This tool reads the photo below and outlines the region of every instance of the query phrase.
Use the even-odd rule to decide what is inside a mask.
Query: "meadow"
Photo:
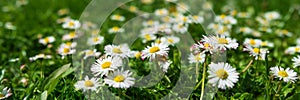
[[[251,100],[255,99],[262,100],[297,100],[300,96],[299,78],[300,70],[300,28],[300,18],[300,0],[189,0],[127,0],[83,0],[0,0],[0,99],[15,100],[88,100],[109,99],[140,100],[146,99],[155,100],[159,99],[224,100]]]

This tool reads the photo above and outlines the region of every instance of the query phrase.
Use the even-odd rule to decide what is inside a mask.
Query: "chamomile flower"
[[[91,90],[92,91],[96,91],[98,87],[102,86],[101,85],[99,81],[101,80],[97,78],[94,78],[94,77],[90,79],[87,75],[84,79],[85,80],[78,81],[76,82],[74,86],[75,86],[76,89],[80,89],[84,91],[85,92]]]
[[[190,53],[188,60],[189,58],[189,63],[198,63],[196,62],[203,63],[205,60],[205,55],[206,57],[205,53],[198,53],[195,55],[191,53],[191,55]]]
[[[165,16],[169,14],[168,10],[164,8],[160,9],[158,9],[153,13],[157,16]]]
[[[211,36],[207,37],[205,35],[203,41],[206,42],[210,43],[212,47],[216,50],[218,49],[219,50],[234,49],[236,49],[238,46],[238,44],[235,39],[232,39],[223,35],[219,36],[219,35],[215,36]]]
[[[68,55],[74,54],[76,51],[77,50],[70,48],[72,47],[66,46],[61,45],[58,49],[58,52],[62,57],[63,58]]]
[[[255,57],[256,61],[257,59],[264,60],[265,60],[266,55],[268,52],[268,50],[264,48],[252,47],[248,45],[245,45],[245,49],[244,47],[243,51],[247,51],[251,54],[249,55]]]
[[[232,88],[234,85],[238,80],[239,76],[238,77],[239,73],[236,71],[237,70],[230,65],[227,63],[221,62],[219,63],[211,63],[209,66],[208,74],[209,73],[208,79],[209,77],[208,83],[210,83],[214,86],[216,86],[221,89],[225,89],[224,90],[228,88]]]
[[[125,31],[124,29],[117,26],[115,26],[111,28],[107,31],[110,33],[121,33]]]
[[[97,36],[89,38],[87,42],[89,46],[90,45],[95,45],[100,44],[104,42],[104,37],[102,36]]]
[[[270,11],[272,12],[267,12],[264,14],[264,18],[267,20],[272,21],[270,20],[275,20],[281,18],[281,16],[278,12],[274,11]]]
[[[297,76],[297,73],[292,70],[293,69],[287,68],[285,69],[281,67],[277,66],[270,68],[272,74],[274,75],[281,80],[283,79],[284,82],[290,82],[294,83],[297,78],[298,80]]]
[[[104,83],[112,87],[117,88],[124,88],[126,89],[134,85],[135,81],[134,83],[135,79],[131,77],[132,74],[133,73],[128,70],[125,71],[121,70],[116,70],[118,71],[114,71],[113,74],[108,75],[104,80]]]
[[[52,36],[50,36],[45,38],[39,39],[39,43],[43,44],[44,45],[48,45],[46,44],[53,43],[55,40],[56,39]]]
[[[117,57],[106,56],[108,57],[104,58],[101,58],[96,60],[96,62],[92,65],[91,70],[95,76],[99,76],[100,74],[101,78],[103,76],[107,76],[109,73],[110,72],[114,71],[116,69],[121,66],[122,66],[122,62],[121,58]]]
[[[291,47],[287,47],[289,48],[285,50],[286,55],[287,54],[291,54],[300,53],[300,46],[293,46]]]
[[[38,59],[51,59],[53,57],[51,55],[39,54],[38,55],[31,57],[29,57],[29,58],[30,61],[34,61]]]
[[[296,56],[298,57],[293,57],[293,60],[292,58],[294,68],[300,66],[300,55]]]
[[[256,39],[246,38],[243,44],[245,45],[249,45],[253,47],[257,47],[261,46],[262,42],[262,40],[258,39]]]
[[[130,57],[131,53],[131,51],[128,45],[129,44],[123,44],[119,45],[106,45],[104,48],[106,55],[113,56],[113,57],[117,56],[118,57],[125,58]]]
[[[136,59],[140,59],[141,57],[141,52],[139,51],[132,51],[131,53],[131,57],[135,57]]]
[[[172,45],[173,46],[181,40],[177,37],[175,36],[166,36],[161,38],[161,42],[167,44],[168,45]]]
[[[165,56],[168,55],[168,49],[169,51],[168,45],[160,43],[161,44],[156,43],[152,43],[151,46],[147,46],[147,48],[142,51],[142,59],[149,58],[151,59],[149,60],[156,58],[156,54],[157,55]]]
[[[121,21],[121,22],[125,21],[125,17],[121,15],[117,14],[114,15],[113,14],[110,18],[112,19],[111,20],[117,21]]]
[[[96,49],[92,49],[94,50],[84,50],[83,52],[84,54],[84,58],[82,59],[85,59],[89,57],[97,57],[101,55],[101,54],[99,51],[98,53]]]
[[[65,22],[64,23],[62,26],[63,28],[68,29],[76,29],[80,27],[81,25],[79,21],[77,20],[69,19],[71,20],[68,20]]]
[[[74,32],[76,31],[73,31],[68,34],[62,36],[64,37],[61,39],[65,40],[69,40],[77,38],[79,36]]]
[[[5,99],[11,96],[12,95],[11,90],[10,88],[5,87],[0,94],[0,99]]]

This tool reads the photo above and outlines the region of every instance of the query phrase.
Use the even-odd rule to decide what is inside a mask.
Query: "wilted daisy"
[[[31,57],[29,57],[29,58],[30,61],[34,61],[38,59],[51,59],[53,57],[51,55],[39,54],[38,55]]]
[[[160,43],[161,44],[156,43],[152,43],[151,46],[147,46],[147,48],[142,51],[142,59],[149,58],[150,58],[150,60],[155,58],[157,54],[158,55],[164,56],[168,55],[168,49],[169,51],[168,45]]]
[[[0,99],[5,99],[12,95],[11,90],[10,88],[5,87],[0,94]]]
[[[238,77],[239,73],[235,71],[237,70],[228,64],[228,63],[221,62],[219,63],[211,63],[209,66],[208,74],[209,73],[208,79],[209,77],[208,83],[210,83],[214,86],[217,86],[219,88],[224,89],[224,90],[228,88],[232,88],[234,85],[238,80],[239,76]]]
[[[94,77],[90,79],[87,75],[84,79],[85,80],[78,81],[74,84],[76,85],[74,85],[76,89],[80,89],[84,91],[85,92],[89,90],[94,91],[96,91],[98,87],[102,86],[101,85],[99,81],[101,81],[97,78],[94,78]]]
[[[165,16],[169,14],[168,10],[164,8],[162,9],[158,9],[153,13],[157,16]]]
[[[178,37],[174,36],[166,36],[161,38],[161,43],[165,43],[165,44],[174,46],[174,45],[180,41],[180,39]]]
[[[116,70],[118,71],[114,71],[113,74],[108,75],[104,80],[104,83],[115,88],[124,88],[126,89],[134,85],[135,81],[134,83],[135,79],[131,77],[132,74],[133,73],[128,70],[125,71],[121,70]]]
[[[115,14],[110,17],[112,19],[110,20],[121,21],[125,21],[125,17],[118,14]]]
[[[106,55],[115,56],[119,57],[124,58],[130,57],[131,53],[131,51],[128,45],[129,44],[123,44],[119,45],[107,45],[104,47]]]
[[[95,76],[107,76],[109,73],[110,72],[114,71],[116,69],[121,66],[122,66],[122,59],[118,57],[112,57],[108,56],[104,58],[97,59],[95,63],[92,65],[91,70]]]
[[[191,55],[190,53],[188,60],[189,58],[189,63],[198,63],[196,62],[203,63],[205,60],[205,55],[206,57],[205,53],[199,53],[195,55],[191,53]]]
[[[85,59],[89,57],[96,57],[100,56],[101,53],[99,51],[98,53],[96,49],[92,49],[94,50],[85,50],[83,51],[84,55],[84,58],[82,59]]]
[[[288,47],[285,51],[286,54],[291,54],[300,53],[300,46],[290,46],[292,47]]]
[[[124,32],[124,29],[117,26],[115,26],[111,28],[107,31],[110,33],[120,33]]]
[[[293,69],[287,68],[285,69],[281,67],[277,66],[270,68],[272,74],[274,75],[281,80],[283,79],[284,82],[290,82],[294,83],[295,80],[299,78],[297,78],[297,73],[292,70]]]
[[[48,45],[46,44],[53,43],[55,40],[56,39],[52,36],[50,36],[45,38],[39,39],[39,43],[43,44],[44,45]]]
[[[68,20],[65,22],[64,23],[62,26],[63,28],[68,29],[76,29],[80,27],[81,25],[79,21],[77,20],[69,19],[71,20]]]
[[[255,57],[256,61],[257,59],[264,60],[265,60],[266,55],[268,52],[268,50],[264,48],[252,47],[248,45],[245,45],[245,49],[244,47],[243,51],[247,51],[251,54],[249,55]]]
[[[293,57],[293,60],[292,58],[294,68],[298,66],[300,66],[300,55],[296,56],[298,57]]]
[[[275,11],[270,11],[272,12],[267,12],[264,14],[264,18],[268,20],[273,20],[278,19],[282,16],[277,12]]]
[[[78,35],[76,35],[75,31],[73,31],[68,34],[63,35],[63,38],[61,39],[66,40],[70,40],[78,37]]]
[[[104,37],[102,36],[97,36],[89,38],[87,43],[89,44],[87,45],[95,45],[100,44],[104,42]]]

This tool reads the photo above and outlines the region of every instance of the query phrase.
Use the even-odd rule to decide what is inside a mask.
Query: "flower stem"
[[[196,64],[196,78],[197,76],[196,82],[198,82],[199,70],[198,66],[199,67],[198,65],[199,61],[197,61]]]
[[[205,59],[203,67],[202,80],[201,94],[200,100],[203,100],[204,90],[205,83],[206,71],[206,64],[207,66],[206,62],[207,58],[206,56]]]
[[[248,64],[242,71],[243,74],[247,69],[249,69],[252,64],[254,60],[253,58]]]

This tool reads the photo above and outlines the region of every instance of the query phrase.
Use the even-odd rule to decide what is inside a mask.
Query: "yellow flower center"
[[[204,43],[204,47],[207,48],[211,45],[207,43]]]
[[[49,41],[50,41],[48,37],[47,37],[44,39],[47,44]]]
[[[198,61],[202,60],[201,55],[202,54],[197,54],[195,57],[196,60]]]
[[[95,42],[99,41],[99,39],[100,38],[96,37],[94,38],[93,39],[94,43]]]
[[[223,15],[220,15],[221,19],[223,19],[227,16],[225,14],[221,14]]]
[[[64,48],[63,51],[63,53],[69,53],[70,51],[70,49],[68,48]]]
[[[296,52],[299,52],[300,50],[299,46],[298,48],[297,46],[295,49]]]
[[[76,34],[74,33],[76,32],[70,32],[69,35],[71,38],[74,38]]]
[[[222,68],[223,69],[219,69],[216,73],[217,77],[220,77],[218,78],[225,80],[223,79],[227,79],[228,75],[227,71]]]
[[[175,41],[173,39],[169,38],[168,41],[169,43],[173,43]]]
[[[67,42],[66,44],[67,46],[71,46],[72,44],[72,42]]]
[[[267,46],[267,42],[262,42],[261,45],[263,46]]]
[[[282,30],[282,33],[286,35],[289,33],[288,30]]]
[[[121,54],[123,52],[118,48],[114,48],[113,51],[114,53]]]
[[[140,58],[141,54],[140,52],[136,53],[135,56],[136,58]]]
[[[122,19],[121,18],[121,16],[119,15],[115,15],[115,18],[118,20]]]
[[[260,49],[259,48],[255,48],[254,47],[253,52],[258,54],[259,52],[260,54]]]
[[[84,83],[85,86],[88,87],[93,87],[94,85],[94,83],[90,80],[86,80]]]
[[[110,62],[105,62],[101,65],[102,69],[110,68],[110,67],[112,63]]]
[[[68,23],[69,26],[74,26],[75,24],[75,23],[71,21],[71,22]]]
[[[113,27],[112,30],[115,31],[119,31],[120,28],[118,27]]]
[[[228,40],[227,40],[224,38],[219,38],[218,41],[219,44],[228,44]]]
[[[115,82],[123,82],[125,79],[125,77],[121,75],[117,75],[114,79]]]
[[[251,45],[255,45],[256,44],[255,40],[251,39],[250,38],[249,42]]]
[[[159,44],[161,43],[161,40],[159,39],[158,38],[155,42]]]
[[[151,40],[151,38],[150,34],[145,34],[145,38],[147,41]]]
[[[155,46],[151,48],[150,48],[149,52],[152,53],[158,52],[160,49],[159,47]]]
[[[288,73],[287,75],[286,71],[279,71],[278,74],[279,76],[284,77],[288,77]]]
[[[86,55],[93,55],[94,53],[94,51],[90,50],[86,52]]]

